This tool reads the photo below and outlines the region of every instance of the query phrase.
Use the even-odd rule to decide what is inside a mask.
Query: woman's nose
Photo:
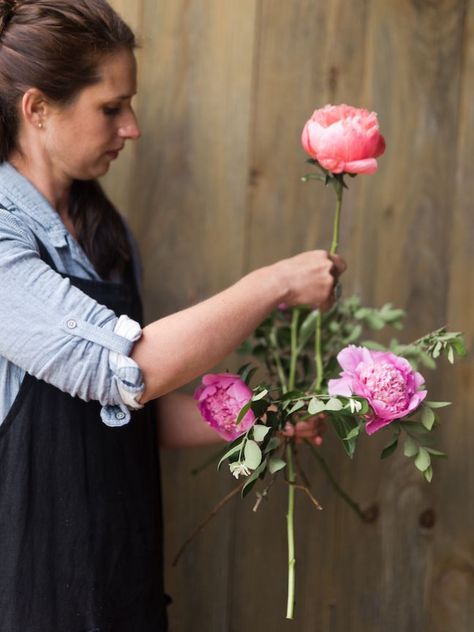
[[[132,112],[125,122],[120,126],[119,130],[119,134],[122,138],[127,139],[137,139],[140,137],[141,133],[135,114]]]

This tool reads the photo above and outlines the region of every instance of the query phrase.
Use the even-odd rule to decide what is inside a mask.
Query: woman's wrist
[[[262,300],[265,304],[268,313],[285,301],[289,294],[289,289],[286,275],[280,261],[257,269],[249,273],[242,278],[240,282],[252,284],[249,289],[256,298]]]

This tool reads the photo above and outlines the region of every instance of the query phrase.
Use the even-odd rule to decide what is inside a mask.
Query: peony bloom
[[[343,370],[339,379],[329,380],[328,388],[329,394],[347,396],[355,395],[366,398],[374,413],[367,417],[366,431],[369,435],[392,422],[405,416],[417,409],[427,394],[427,390],[420,390],[424,385],[424,379],[418,372],[414,371],[407,360],[389,352],[373,351],[366,348],[350,345],[341,351],[337,357],[339,363]]]
[[[376,113],[342,104],[342,105],[327,105],[321,109],[317,109],[306,123],[302,133],[302,142],[304,150],[323,167],[332,173],[371,174],[377,170],[377,157],[384,153],[385,147],[385,141],[379,130],[378,122]]]
[[[242,407],[250,401],[253,393],[246,383],[237,375],[226,373],[224,374],[208,374],[203,377],[201,386],[196,390],[194,397],[197,401],[201,414],[208,424],[216,430],[226,441],[231,441],[247,431],[255,423],[255,416],[251,409],[247,412],[237,426],[236,420]]]

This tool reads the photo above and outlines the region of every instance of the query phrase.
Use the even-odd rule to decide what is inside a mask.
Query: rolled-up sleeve
[[[40,259],[34,235],[10,212],[0,210],[0,355],[34,376],[86,401],[97,400],[103,407],[101,414],[102,420],[109,425],[123,425],[130,420],[130,409],[140,408],[139,400],[144,388],[142,374],[137,364],[129,357],[134,344],[141,336],[140,326],[125,315],[117,315],[82,292]]]

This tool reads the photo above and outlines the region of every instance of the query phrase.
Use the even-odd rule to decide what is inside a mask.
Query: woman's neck
[[[69,232],[76,238],[75,229],[69,217],[69,199],[72,182],[70,178],[61,177],[53,171],[50,165],[46,165],[41,161],[28,160],[21,154],[17,152],[10,157],[9,162],[38,189],[56,211]]]

